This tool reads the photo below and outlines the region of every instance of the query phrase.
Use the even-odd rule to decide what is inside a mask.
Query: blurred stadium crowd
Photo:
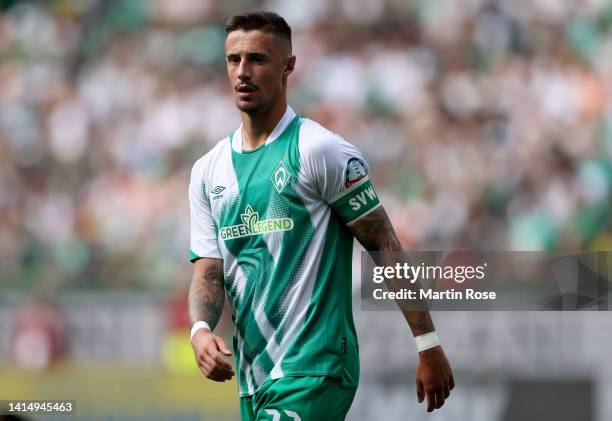
[[[170,0],[83,0],[9,1],[0,1],[0,279],[5,286],[45,284],[55,287],[131,287],[164,290],[183,280],[188,254],[188,221],[187,183],[192,164],[240,123],[225,74],[223,21],[232,14],[257,7],[279,11],[293,27],[297,69],[290,79],[290,102],[297,112],[321,122],[361,148],[370,164],[372,176],[404,244],[411,249],[550,250],[611,249],[612,239],[608,234],[612,170],[612,3],[605,0],[564,1],[462,0],[427,1],[369,0],[258,1]]]

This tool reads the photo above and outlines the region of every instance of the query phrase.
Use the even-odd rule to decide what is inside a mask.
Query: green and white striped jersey
[[[192,170],[189,191],[191,218],[190,261],[203,257],[223,258],[225,290],[232,306],[235,331],[233,344],[236,357],[240,396],[252,395],[265,381],[286,376],[325,375],[337,377],[347,386],[357,387],[359,372],[358,345],[352,316],[351,295],[351,266],[353,238],[348,226],[381,205],[367,174],[368,168],[359,151],[340,137],[311,120],[297,116],[289,107],[264,145],[255,150],[243,151],[240,128],[195,163]]]

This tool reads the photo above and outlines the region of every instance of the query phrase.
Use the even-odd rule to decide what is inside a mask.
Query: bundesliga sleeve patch
[[[380,206],[380,202],[371,182],[366,174],[354,183],[331,202],[330,206],[347,224],[351,224]]]
[[[346,169],[345,170],[345,186],[347,189],[361,180],[367,176],[367,167],[364,161],[356,157],[353,157],[348,160]]]

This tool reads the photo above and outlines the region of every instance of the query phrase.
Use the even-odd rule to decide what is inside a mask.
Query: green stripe
[[[356,387],[359,374],[359,362],[357,342],[352,312],[352,262],[353,236],[344,223],[337,215],[332,213],[329,222],[321,255],[316,282],[303,327],[296,335],[282,362],[282,368],[285,373],[325,373],[342,379],[350,387]],[[346,338],[345,352],[343,355],[343,338]]]
[[[256,280],[262,277],[262,269],[273,260],[270,254],[262,251],[255,253],[244,252],[259,246],[259,242],[263,241],[260,236],[251,236],[225,241],[225,245],[229,252],[236,257],[237,264],[247,280],[243,294],[243,299],[239,299],[236,293],[235,279],[228,289],[234,293],[228,295],[232,302],[237,323],[236,328],[243,340],[243,350],[235,349],[237,354],[238,370],[242,373],[244,369],[240,363],[240,355],[250,366],[260,350],[264,348],[267,342],[259,330],[252,313],[253,301],[255,288],[258,284]],[[243,211],[241,199],[244,189],[239,187],[240,195],[233,198],[228,198],[224,201],[219,214],[220,226],[226,225],[232,221],[240,221],[240,215]],[[245,376],[239,376],[240,390],[248,390]],[[249,370],[245,375],[251,375]],[[250,382],[254,384],[254,378]]]
[[[300,271],[310,244],[314,235],[314,228],[307,208],[302,199],[297,192],[298,178],[301,169],[299,147],[299,134],[301,119],[296,116],[286,131],[286,162],[292,175],[282,193],[288,200],[288,213],[294,221],[294,225],[300,229],[283,234],[279,256],[283,258],[274,269],[273,279],[275,283],[282,287],[272,290],[272,294],[266,304],[265,309],[273,325],[277,328],[275,332],[275,339],[277,343],[282,343],[286,334],[287,324],[294,322],[286,316],[286,309],[278,306],[287,300],[287,296],[301,277]],[[278,197],[276,190],[272,188],[270,197]]]
[[[347,223],[352,222],[373,209],[381,203],[372,185],[371,181],[368,178],[367,180],[355,186],[349,190],[344,195],[333,202],[330,205],[335,212]]]
[[[246,361],[257,365],[268,374],[275,364],[265,350],[268,340],[279,340],[278,335],[282,335],[280,324],[285,311],[277,306],[282,300],[282,296],[288,291],[289,281],[293,280],[296,270],[286,266],[281,262],[277,267],[262,234],[256,234],[247,236],[227,237],[218,241],[224,241],[229,252],[236,257],[237,263],[247,279],[243,300],[236,307],[237,328],[244,340],[243,356]],[[296,117],[279,138],[273,142],[247,154],[238,153],[232,150],[232,163],[237,176],[239,195],[231,205],[224,203],[220,218],[220,229],[244,224],[247,204],[257,216],[251,215],[256,220],[262,221],[283,214],[294,216],[294,211],[297,201],[303,209],[302,214],[308,214],[294,190],[294,183],[298,181],[299,167],[293,166],[295,158],[289,151],[289,139],[294,138],[296,144],[299,130],[299,118]],[[269,178],[281,159],[285,162],[291,174],[288,184],[283,191],[282,196],[277,192]],[[275,235],[282,235],[280,255],[294,255],[292,248],[298,240],[296,231],[290,230]],[[255,319],[254,308],[261,308],[276,338],[264,338]],[[288,196],[292,205],[290,213],[285,209]],[[230,138],[230,144],[233,138],[233,134]],[[301,225],[299,232],[303,233]]]

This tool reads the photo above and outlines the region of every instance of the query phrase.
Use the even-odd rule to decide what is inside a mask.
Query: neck
[[[257,148],[264,144],[285,113],[287,106],[286,98],[281,99],[270,108],[253,113],[241,112],[242,126],[242,146],[243,150],[252,150]]]

